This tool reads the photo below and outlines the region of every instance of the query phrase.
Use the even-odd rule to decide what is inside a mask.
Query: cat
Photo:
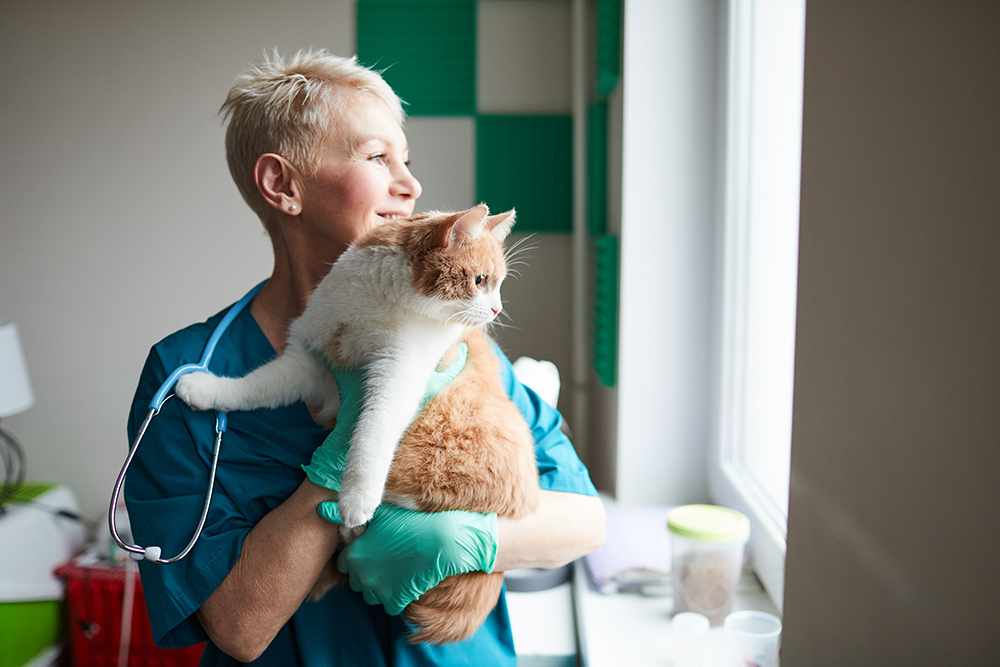
[[[449,213],[434,212],[386,222],[362,236],[343,253],[313,292],[302,315],[292,322],[286,349],[273,360],[242,378],[219,378],[203,372],[180,377],[175,393],[194,408],[231,411],[281,406],[299,400],[320,406],[319,420],[332,418],[340,402],[328,363],[345,368],[366,367],[366,398],[352,434],[338,505],[346,528],[355,529],[367,522],[383,499],[399,506],[429,512],[459,509],[519,518],[537,509],[539,490],[533,437],[518,408],[510,401],[501,384],[499,361],[484,330],[502,310],[500,288],[507,271],[503,242],[514,224],[514,210],[494,215],[482,204],[466,211]],[[440,644],[460,640],[476,630],[497,603],[504,573],[475,572],[449,577],[408,606],[403,613],[417,628],[410,641]],[[427,381],[436,368],[453,355],[460,341],[468,346],[463,371],[421,408]],[[317,598],[342,577],[334,566],[329,566],[309,597]]]

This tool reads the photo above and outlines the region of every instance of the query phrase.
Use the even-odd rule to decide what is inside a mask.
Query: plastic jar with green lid
[[[750,535],[750,523],[746,516],[732,509],[711,505],[688,505],[673,509],[668,513],[667,522],[671,542],[674,612],[691,611],[705,615],[713,626],[720,626],[730,611],[742,568],[744,549]]]

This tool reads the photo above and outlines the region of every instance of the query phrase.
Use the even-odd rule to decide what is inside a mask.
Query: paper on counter
[[[607,528],[605,545],[585,557],[585,562],[595,588],[602,593],[631,592],[662,592],[670,583],[670,545],[666,519],[670,507],[620,507],[612,505],[607,507]]]

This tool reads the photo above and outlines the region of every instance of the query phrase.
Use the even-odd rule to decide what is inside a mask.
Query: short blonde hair
[[[324,49],[301,50],[287,60],[275,51],[266,54],[263,62],[248,69],[238,76],[220,110],[228,125],[225,139],[227,160],[230,172],[245,201],[268,228],[272,211],[258,190],[254,178],[254,167],[261,154],[274,153],[286,158],[306,175],[312,175],[318,163],[320,152],[328,138],[337,131],[341,111],[359,95],[383,101],[402,127],[405,117],[401,101],[379,73],[359,64],[356,57],[347,58],[333,55]]]

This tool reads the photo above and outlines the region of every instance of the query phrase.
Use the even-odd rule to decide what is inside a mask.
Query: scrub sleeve
[[[221,451],[212,505],[202,536],[189,556],[169,566],[140,561],[140,573],[155,643],[166,648],[192,645],[209,639],[194,614],[230,571],[252,526],[294,492],[305,476],[301,469],[330,432],[316,425],[302,402],[282,408],[230,413]],[[408,628],[402,617],[389,617],[380,606],[367,605],[360,594],[341,586],[315,602],[304,603],[254,665],[282,667],[376,666],[413,667],[440,665],[516,665],[507,607],[503,596],[481,629],[464,641],[440,647],[407,643]],[[173,556],[184,547],[196,526],[206,490],[214,438],[214,412],[192,412],[176,398],[167,401],[146,432],[125,483],[125,498],[136,543],[162,546],[164,557]],[[501,364],[502,383],[526,419],[536,439],[541,488],[596,496],[587,471],[561,429],[562,416],[517,381],[507,358],[496,348]],[[128,423],[129,443],[148,411],[148,402],[168,373],[181,364],[196,361],[223,313],[176,333],[153,346],[140,378]],[[274,357],[274,351],[247,308],[236,317],[220,341],[210,366],[217,375],[241,376]],[[209,642],[202,658],[202,665],[239,665]]]

